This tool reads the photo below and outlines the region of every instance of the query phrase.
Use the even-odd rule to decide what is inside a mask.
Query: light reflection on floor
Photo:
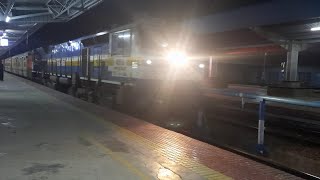
[[[182,179],[179,176],[170,170],[166,168],[160,168],[158,172],[158,179],[161,180],[177,180]]]

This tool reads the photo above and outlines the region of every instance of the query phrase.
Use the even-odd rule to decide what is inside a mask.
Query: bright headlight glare
[[[152,63],[152,61],[150,60],[146,60],[146,64],[151,65]]]
[[[160,45],[164,48],[168,47],[168,43],[164,42]]]
[[[170,64],[177,65],[184,65],[186,64],[188,59],[187,55],[184,52],[180,51],[170,51],[166,56],[166,57]]]

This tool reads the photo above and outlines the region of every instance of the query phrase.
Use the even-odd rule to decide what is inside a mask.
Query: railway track
[[[320,137],[320,117],[317,112],[305,111],[301,110],[299,111],[292,109],[280,107],[272,106],[266,106],[266,133],[293,138],[311,143],[320,144],[320,142],[316,139]],[[208,121],[212,120],[219,120],[236,125],[250,128],[257,129],[258,121],[258,105],[253,103],[249,104],[246,104],[245,108],[241,108],[240,105],[241,102],[233,102],[214,100],[211,99],[206,102],[206,110]]]
[[[275,136],[288,138],[299,141],[302,143],[310,143],[320,145],[320,143],[318,140],[320,137],[320,130],[313,123],[307,124],[309,123],[303,123],[296,121],[292,120],[289,116],[275,115],[276,114],[266,113],[266,122],[265,133]],[[258,115],[256,111],[250,110],[242,110],[239,108],[233,108],[222,106],[215,106],[216,110],[220,113],[212,113],[208,112],[207,115],[208,121],[212,120],[221,121],[225,123],[230,123],[234,125],[255,130],[256,132],[258,129],[258,121],[257,119]],[[247,118],[246,120],[240,120],[247,116],[241,113],[250,114],[251,118]],[[273,118],[270,123],[269,118]],[[297,119],[302,119],[298,118],[294,118]]]

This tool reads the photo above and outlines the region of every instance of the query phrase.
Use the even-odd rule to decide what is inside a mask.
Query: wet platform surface
[[[106,108],[97,106],[50,89],[46,87],[12,75],[5,74],[5,81],[0,83],[0,179],[8,180],[23,179],[37,180],[52,179],[159,179],[286,179],[300,179],[294,176],[238,155],[188,137]]]

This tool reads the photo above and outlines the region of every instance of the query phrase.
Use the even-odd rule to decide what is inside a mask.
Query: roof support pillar
[[[288,81],[298,81],[298,61],[299,51],[303,50],[302,49],[300,44],[292,43],[291,42],[288,46],[287,58],[286,67],[285,80]]]

